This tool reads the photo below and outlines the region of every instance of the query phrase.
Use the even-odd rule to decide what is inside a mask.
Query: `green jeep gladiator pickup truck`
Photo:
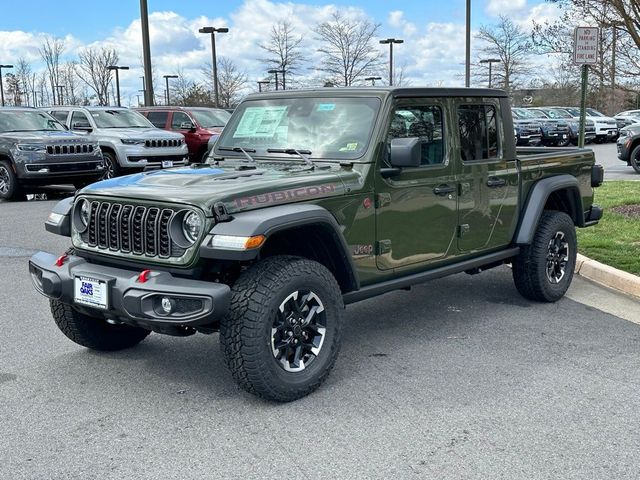
[[[77,344],[96,350],[118,350],[136,345],[151,332],[182,336],[218,332],[225,361],[242,389],[274,401],[293,401],[315,390],[328,375],[338,355],[345,305],[457,272],[475,273],[510,262],[516,287],[528,299],[549,303],[561,298],[571,283],[576,257],[576,228],[597,224],[603,211],[593,203],[593,188],[602,184],[603,168],[595,165],[592,150],[531,148],[516,151],[509,100],[504,91],[481,89],[375,88],[328,88],[249,95],[237,108],[206,162],[181,168],[145,172],[95,183],[56,205],[45,224],[47,231],[71,237],[72,248],[60,257],[40,251],[31,258],[29,268],[35,288],[50,299],[52,315],[60,330]]]

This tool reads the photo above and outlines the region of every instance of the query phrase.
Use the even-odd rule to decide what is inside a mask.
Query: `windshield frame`
[[[140,113],[133,110],[118,108],[106,108],[102,109],[94,109],[86,110],[98,129],[110,129],[121,128],[125,129],[130,128],[156,128],[149,120]],[[124,115],[130,115],[137,120],[140,120],[140,125],[110,125],[103,123],[100,117],[107,118],[105,114],[110,114],[110,112],[116,112],[124,118]]]
[[[356,162],[365,157],[372,147],[374,136],[383,108],[383,99],[376,95],[341,95],[336,92],[327,93],[323,95],[316,92],[303,95],[279,96],[262,96],[245,100],[237,107],[218,139],[213,150],[215,155],[223,157],[238,157],[243,155],[230,153],[228,150],[220,151],[219,147],[230,148],[239,146],[248,149],[255,149],[256,153],[252,155],[254,158],[271,160],[282,159],[300,161],[300,159],[287,154],[279,153],[269,153],[266,149],[295,148],[302,151],[311,150],[310,159],[323,162]],[[316,102],[316,105],[344,102],[358,103],[359,99],[373,110],[368,131],[363,139],[363,148],[350,155],[346,150],[340,154],[336,151],[313,150],[314,145],[281,145],[275,142],[268,145],[240,144],[233,136],[237,129],[247,108],[264,106],[269,107],[280,107],[302,101]]]
[[[33,128],[27,129],[25,128],[11,128],[4,131],[0,125],[0,134],[4,133],[21,132],[63,132],[68,131],[64,125],[63,125],[56,119],[48,113],[42,110],[3,109],[0,109],[0,116],[11,116],[15,118],[30,116],[35,116],[37,115],[45,118],[47,125],[51,124],[60,127],[58,128]],[[1,126],[3,122],[0,122]]]

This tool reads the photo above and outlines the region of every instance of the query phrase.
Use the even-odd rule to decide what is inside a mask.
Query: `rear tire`
[[[639,145],[634,148],[634,149],[631,154],[629,160],[629,164],[632,166],[636,173],[640,173],[640,145]]]
[[[577,246],[575,227],[572,219],[564,212],[547,210],[543,212],[537,227],[532,243],[522,247],[519,255],[514,259],[512,272],[516,288],[523,297],[531,300],[543,302],[555,302],[564,296],[572,281],[576,262]]]
[[[93,350],[104,351],[117,351],[135,346],[147,337],[151,332],[145,329],[121,324],[111,324],[102,319],[93,317],[80,313],[68,305],[56,300],[50,300],[50,307],[55,322],[64,335],[77,344]]]
[[[110,152],[103,152],[104,172],[103,179],[115,178],[121,174],[121,170],[118,164],[116,156]]]
[[[344,306],[340,289],[333,275],[322,264],[299,257],[289,256],[275,256],[264,259],[243,272],[233,287],[229,315],[221,322],[220,335],[221,348],[227,364],[234,378],[244,390],[265,399],[281,402],[288,402],[304,397],[319,387],[328,375],[334,364],[339,351]]]
[[[0,199],[9,200],[13,200],[21,197],[24,198],[20,191],[17,178],[9,162],[3,159],[0,163]]]

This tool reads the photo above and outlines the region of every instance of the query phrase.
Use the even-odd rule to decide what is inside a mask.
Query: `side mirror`
[[[412,137],[414,138],[395,138],[390,141],[390,163],[392,167],[400,168],[405,167],[418,167],[421,165],[422,155],[422,150],[420,138]]]
[[[192,130],[195,128],[193,124],[189,122],[184,122],[180,124],[180,129],[187,130]]]
[[[74,122],[72,125],[72,130],[82,131],[91,132],[93,129],[89,123],[90,122],[77,121],[79,122]]]

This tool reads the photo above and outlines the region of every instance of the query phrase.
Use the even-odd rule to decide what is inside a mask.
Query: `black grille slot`
[[[109,212],[108,218],[109,222],[108,245],[111,250],[118,250],[119,224],[119,215],[121,211],[122,207],[120,204],[113,204]]]
[[[140,206],[134,209],[132,223],[132,246],[133,253],[138,254],[144,254],[143,247],[144,247],[143,242],[144,233],[143,230],[143,222],[144,216],[146,209]]]
[[[157,221],[159,213],[159,209],[155,208],[150,208],[147,212],[145,219],[145,253],[150,256],[155,256],[157,251],[156,247],[157,233]]]
[[[90,222],[87,230],[88,232],[88,242],[90,246],[97,246],[96,234],[97,219],[96,221],[98,204],[100,203],[96,202],[92,202],[90,212]]]
[[[107,216],[109,209],[109,203],[103,203],[98,207],[97,216],[97,227],[96,238],[98,246],[103,248],[107,248]]]

